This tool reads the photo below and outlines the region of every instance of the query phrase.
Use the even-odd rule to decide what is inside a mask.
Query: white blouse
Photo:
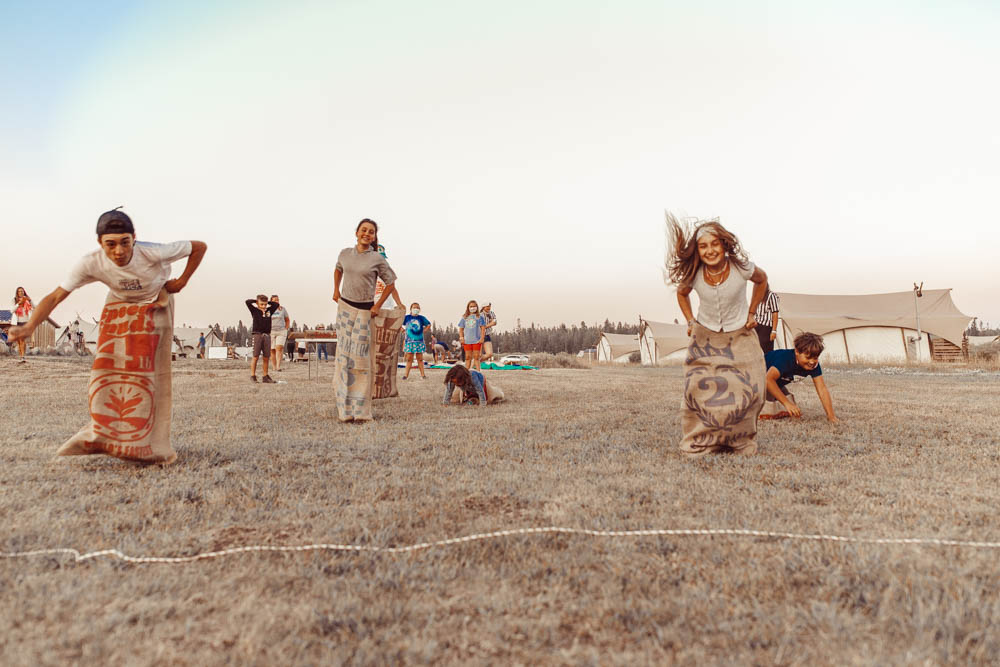
[[[750,261],[746,270],[742,269],[730,260],[730,271],[725,281],[717,286],[709,285],[704,279],[703,268],[699,268],[691,287],[699,296],[699,308],[696,318],[698,322],[710,330],[718,332],[730,332],[745,328],[749,312],[746,290],[746,286],[755,269],[755,265]]]

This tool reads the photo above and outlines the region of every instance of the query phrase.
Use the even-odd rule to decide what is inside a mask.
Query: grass
[[[250,385],[246,367],[233,361],[175,363],[174,444],[180,459],[172,467],[139,466],[105,457],[51,459],[55,449],[84,423],[88,367],[83,361],[38,358],[23,366],[0,359],[0,397],[7,417],[0,432],[0,551],[68,546],[83,550],[115,547],[134,555],[182,555],[246,544],[338,543],[400,545],[510,527],[555,525],[602,529],[734,527],[874,536],[928,536],[999,541],[1000,454],[995,396],[1000,380],[994,373],[862,373],[833,369],[826,374],[842,424],[828,425],[810,385],[793,389],[806,414],[801,421],[761,424],[759,455],[686,461],[677,452],[682,369],[633,367],[487,372],[507,392],[508,403],[484,408],[440,407],[442,370],[401,382],[401,398],[376,403],[376,423],[344,426],[335,421],[328,364],[320,381],[309,381],[301,364],[274,375],[288,384]],[[0,560],[0,663],[5,664],[297,664],[414,662],[635,664],[990,664],[1000,652],[1000,573],[996,550],[797,542],[760,538],[599,538],[540,536],[486,541],[410,554],[250,554],[184,565],[129,565],[107,559],[75,564],[62,556]]]

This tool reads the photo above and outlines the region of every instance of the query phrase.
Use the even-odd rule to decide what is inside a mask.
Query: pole
[[[915,314],[917,335],[916,338],[917,362],[922,361],[922,334],[920,325],[918,299],[922,294],[922,283],[918,286],[915,282],[913,287],[914,297]]]

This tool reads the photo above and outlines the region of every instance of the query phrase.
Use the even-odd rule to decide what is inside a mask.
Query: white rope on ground
[[[984,542],[929,538],[886,538],[809,534],[743,529],[654,529],[613,531],[558,527],[535,527],[503,530],[394,547],[334,544],[313,544],[298,546],[264,545],[248,545],[186,556],[168,557],[140,557],[127,555],[117,549],[108,549],[83,553],[71,548],[58,548],[19,552],[0,552],[1,558],[15,558],[37,556],[70,555],[76,563],[104,557],[111,557],[128,563],[141,564],[155,563],[180,564],[247,553],[294,553],[320,551],[398,554],[409,553],[436,548],[515,536],[549,534],[615,538],[715,536],[776,538],[777,539],[883,545],[946,546],[970,548],[1000,549],[1000,542]]]

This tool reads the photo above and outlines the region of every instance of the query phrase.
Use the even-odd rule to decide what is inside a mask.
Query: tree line
[[[564,324],[548,327],[539,326],[532,322],[527,328],[519,326],[512,330],[495,332],[491,335],[495,352],[504,354],[518,352],[524,353],[543,352],[555,354],[562,352],[573,354],[596,346],[602,332],[622,334],[638,334],[639,324],[606,321],[602,324],[589,325],[585,322],[568,326]],[[249,345],[251,330],[240,320],[237,325],[223,328],[217,323],[212,326],[216,334],[226,342],[239,346]],[[459,330],[453,323],[443,328],[434,323],[425,334],[428,343],[431,335],[448,344],[459,339]],[[290,331],[313,329],[317,326],[299,325],[293,321]],[[322,325],[327,329],[334,329],[333,322]]]

